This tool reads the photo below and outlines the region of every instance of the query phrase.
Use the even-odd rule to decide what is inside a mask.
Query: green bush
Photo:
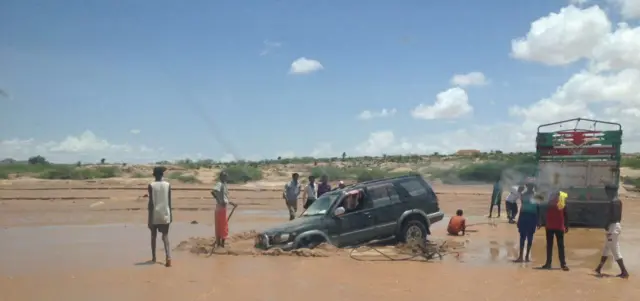
[[[356,171],[356,180],[359,182],[369,181],[374,180],[381,179],[386,177],[389,176],[389,173],[381,169],[377,168],[373,168],[371,169],[363,169]]]
[[[632,185],[638,188],[640,188],[640,178],[626,177],[624,177],[622,178],[623,184],[630,185]]]
[[[640,156],[638,157],[626,158],[622,158],[621,162],[621,166],[624,167],[626,167],[634,169],[640,169]]]
[[[0,179],[9,179],[9,173],[2,171],[0,171]]]
[[[43,179],[72,180],[100,179],[117,177],[120,173],[118,168],[114,167],[81,168],[69,165],[51,165],[52,168],[44,171],[37,175],[38,178]]]
[[[185,175],[184,173],[180,172],[173,172],[168,175],[169,180],[170,179],[171,179],[179,181],[183,183],[191,183],[189,184],[197,183],[201,183],[201,181],[197,179],[194,175]]]
[[[534,164],[521,164],[526,161],[513,161],[506,161],[488,162],[468,165],[456,171],[455,174],[459,180],[464,181],[484,182],[489,183],[494,182],[502,177],[503,173],[508,170],[515,173],[521,174],[523,177],[535,175],[536,167]]]
[[[336,180],[348,178],[352,175],[347,170],[332,166],[319,166],[311,168],[311,174],[318,179],[325,174],[331,180]]]
[[[262,179],[263,177],[262,171],[258,168],[247,165],[235,165],[233,166],[229,166],[224,170],[228,176],[228,182],[233,184],[238,183],[245,183],[251,181],[257,181]]]

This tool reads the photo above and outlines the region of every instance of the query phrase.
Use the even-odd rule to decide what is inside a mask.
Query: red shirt
[[[558,207],[554,205],[550,205],[546,211],[546,229],[551,230],[556,230],[565,231],[566,207],[562,209],[558,209]]]

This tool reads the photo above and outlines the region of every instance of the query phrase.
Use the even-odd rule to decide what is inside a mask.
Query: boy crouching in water
[[[456,216],[452,217],[449,222],[447,229],[447,232],[451,235],[457,236],[461,234],[460,233],[464,236],[465,235],[466,227],[466,220],[463,216],[463,210],[459,209],[456,212]]]

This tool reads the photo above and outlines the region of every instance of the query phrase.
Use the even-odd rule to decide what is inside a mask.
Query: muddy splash
[[[275,248],[267,250],[262,250],[254,248],[254,242],[257,232],[252,230],[240,233],[230,236],[227,240],[227,245],[223,248],[220,247],[213,249],[214,238],[193,237],[181,242],[174,250],[181,251],[188,251],[193,254],[198,255],[227,255],[268,256],[287,256],[310,257],[323,257],[336,256],[344,253],[341,249],[329,244],[321,244],[312,249],[303,248],[290,251],[285,251],[279,248]]]

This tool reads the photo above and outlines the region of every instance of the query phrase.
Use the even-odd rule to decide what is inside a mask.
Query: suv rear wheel
[[[413,219],[406,221],[401,231],[399,238],[401,242],[406,243],[416,242],[421,243],[426,240],[426,236],[428,232],[427,227],[422,221],[416,219]]]

